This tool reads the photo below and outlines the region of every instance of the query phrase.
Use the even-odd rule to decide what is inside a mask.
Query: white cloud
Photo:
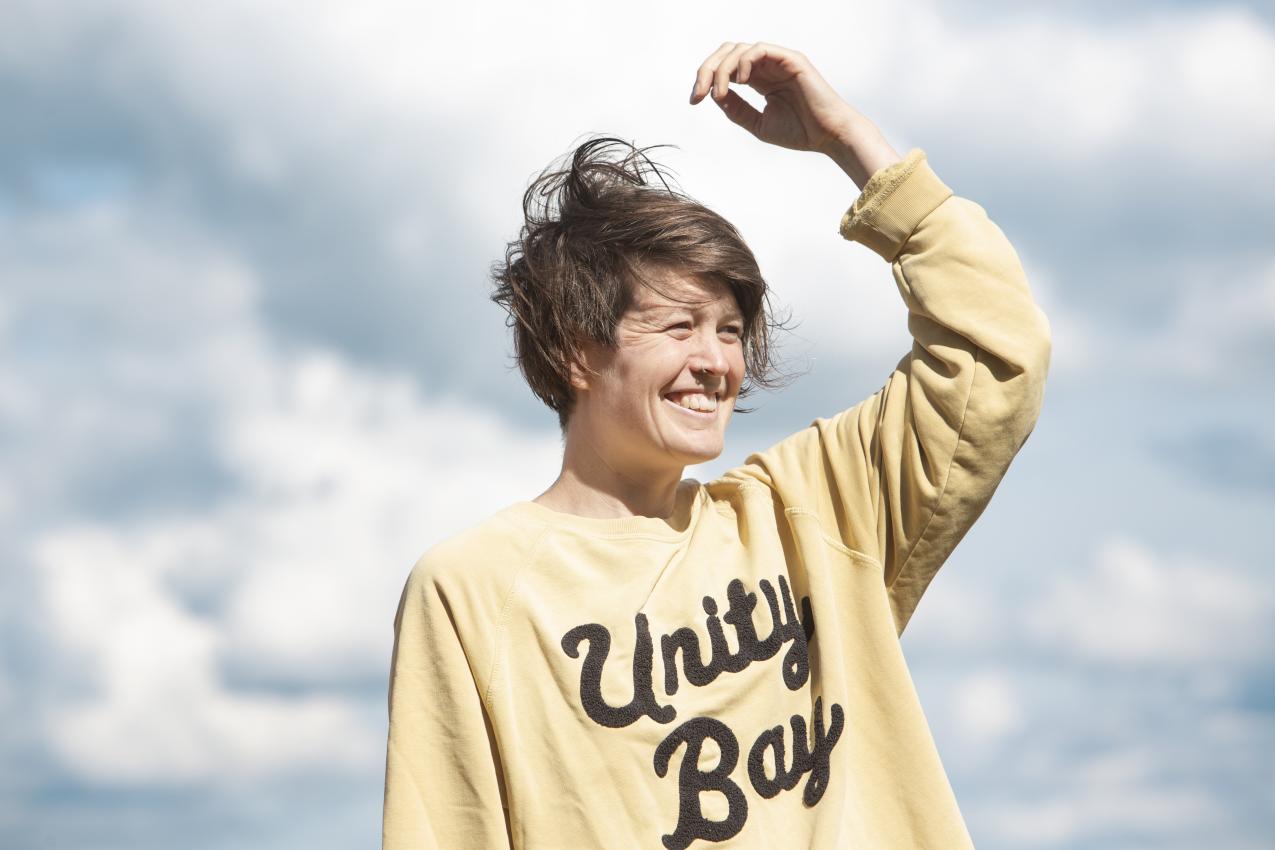
[[[45,587],[49,629],[64,660],[85,665],[93,674],[92,696],[72,696],[56,705],[44,719],[49,742],[70,768],[86,779],[117,782],[233,780],[283,768],[316,767],[349,769],[365,762],[378,743],[374,731],[363,726],[354,708],[328,696],[296,699],[230,693],[219,685],[215,669],[216,653],[223,640],[215,624],[184,611],[162,583],[166,572],[180,570],[182,565],[164,560],[163,540],[131,540],[116,531],[104,529],[67,530],[37,542],[35,550]]]
[[[758,7],[740,5],[736,30],[803,50],[849,99],[880,100],[886,115],[916,124],[953,122],[954,128],[995,127],[992,143],[1067,161],[1089,159],[1117,147],[1139,144],[1193,163],[1216,143],[1216,128],[1228,128],[1228,162],[1268,160],[1275,143],[1275,113],[1253,109],[1275,79],[1275,39],[1259,16],[1240,6],[1190,8],[1102,25],[1035,12],[969,22],[937,3],[823,9],[817,19],[779,24]],[[607,39],[584,38],[565,22],[584,4],[560,3],[558,16],[516,7],[501,9],[498,26],[484,26],[492,11],[481,6],[434,9],[406,3],[325,4],[314,12],[308,33],[327,62],[371,96],[392,107],[433,108],[480,124],[540,133],[537,120],[550,96],[570,113],[574,101],[612,101],[660,126],[657,110],[671,111],[689,87],[694,69],[720,41],[712,12],[663,2],[651,9],[652,19],[677,13],[683,25],[654,39],[646,28],[613,27]],[[534,59],[535,78],[525,77],[528,42],[544,47]],[[527,96],[499,98],[513,77],[522,80]],[[653,67],[642,59],[655,52],[683,59]],[[756,151],[721,150],[732,167]],[[420,37],[426,33],[447,34],[422,51]],[[579,74],[580,69],[608,69],[607,73]],[[634,57],[631,63],[615,63],[617,56]],[[490,141],[506,144],[499,133]]]
[[[458,403],[431,407],[414,395],[405,379],[362,374],[329,355],[313,354],[292,362],[263,360],[251,365],[259,384],[273,384],[279,395],[253,400],[251,391],[225,417],[227,459],[246,485],[242,493],[200,516],[149,520],[126,526],[69,526],[43,533],[33,544],[48,602],[46,626],[64,662],[93,672],[90,694],[70,697],[48,718],[50,739],[69,764],[90,777],[110,780],[221,779],[304,767],[371,768],[383,755],[377,729],[359,716],[357,702],[329,695],[288,697],[236,691],[224,681],[224,662],[250,670],[262,682],[325,682],[386,667],[394,607],[410,566],[425,547],[517,498],[529,498],[552,479],[558,452],[556,436],[525,437]],[[192,588],[216,588],[226,606],[225,619],[193,613],[183,599]]]
[[[384,125],[378,146],[364,161],[411,175],[413,158],[446,154],[463,210],[493,244],[515,230],[517,199],[527,179],[583,132],[609,129],[645,142],[675,141],[685,149],[661,154],[681,172],[688,189],[741,225],[812,338],[847,356],[887,356],[906,347],[899,309],[898,297],[873,255],[840,244],[834,225],[857,191],[834,166],[817,158],[761,147],[704,104],[692,109],[683,100],[695,67],[721,40],[713,13],[671,3],[666,11],[684,24],[655,38],[643,28],[613,27],[607,39],[585,38],[569,23],[584,5],[559,3],[557,15],[522,7],[428,6],[404,1],[372,4],[316,3],[299,15],[292,4],[221,4],[192,13],[156,3],[120,3],[129,31],[147,50],[130,57],[141,69],[158,69],[183,102],[225,128],[230,156],[253,179],[276,182],[297,157],[339,156],[358,127]],[[821,10],[817,22],[778,24],[757,8],[741,5],[736,29],[803,49],[845,96],[884,126],[900,151],[915,143],[927,147],[942,175],[944,140],[963,140],[990,156],[1028,157],[1041,168],[1099,163],[1115,150],[1140,150],[1166,171],[1199,167],[1200,153],[1216,147],[1218,128],[1225,128],[1227,157],[1211,161],[1219,179],[1243,180],[1275,150],[1275,112],[1251,108],[1275,82],[1275,38],[1259,17],[1240,7],[1192,8],[1100,27],[1032,12],[970,23],[937,3]],[[1082,368],[1094,359],[1094,331],[1058,304],[1059,370]],[[429,206],[423,197],[401,211],[387,233],[387,250],[398,256],[420,257],[417,232]],[[55,27],[31,42],[49,51]],[[757,204],[758,191],[791,201]],[[227,61],[227,44],[236,44],[234,62]]]
[[[964,657],[977,657],[986,654],[1008,639],[1016,625],[1014,617],[1018,607],[1005,597],[1006,591],[986,581],[955,570],[949,570],[939,575],[920,603],[917,616],[910,622],[903,638],[905,645],[920,656],[959,654]]]
[[[1275,337],[1275,258],[1265,257],[1257,262],[1201,263],[1191,276],[1204,283],[1184,289],[1174,296],[1167,318],[1155,331],[1137,340],[1130,350],[1134,364],[1150,372],[1167,373],[1201,382],[1237,380],[1247,381],[1255,366],[1260,368],[1269,360],[1251,353],[1261,346],[1268,346]]]
[[[41,717],[52,749],[80,776],[107,782],[226,781],[291,770],[372,770],[383,757],[382,728],[368,717],[362,700],[339,689],[388,667],[394,609],[408,570],[427,546],[517,499],[531,498],[556,476],[560,450],[556,431],[523,434],[467,399],[423,399],[409,376],[362,370],[323,350],[282,351],[271,342],[258,314],[260,282],[253,267],[199,231],[165,223],[148,209],[105,206],[27,219],[0,239],[0,257],[14,273],[5,304],[17,321],[55,330],[61,321],[84,330],[69,342],[86,356],[68,361],[10,346],[0,399],[22,442],[8,449],[18,481],[56,488],[112,452],[144,450],[168,432],[178,406],[205,410],[214,454],[238,485],[234,493],[191,511],[149,512],[108,525],[60,515],[42,518],[35,535],[15,544],[34,564],[46,661],[74,684]],[[243,690],[243,676],[259,687],[303,685],[301,693]]]
[[[64,660],[93,672],[94,685],[88,696],[71,696],[50,716],[49,735],[66,762],[89,777],[111,780],[223,779],[307,767],[370,769],[383,755],[376,725],[369,727],[352,700],[329,695],[289,697],[238,692],[225,682],[223,662],[250,670],[262,682],[326,682],[387,667],[394,606],[410,566],[425,547],[517,498],[529,498],[552,479],[558,452],[556,436],[525,437],[460,404],[425,405],[404,380],[360,373],[330,355],[313,354],[292,362],[263,360],[251,365],[259,384],[275,384],[264,400],[251,391],[225,417],[227,459],[246,485],[242,494],[199,516],[152,520],[125,527],[75,526],[51,530],[33,543],[47,598],[47,628]],[[182,592],[221,583],[227,611],[224,619],[191,613]]]
[[[957,685],[952,708],[964,746],[975,748],[992,748],[1022,727],[1022,710],[1012,674],[999,670],[984,670],[965,677]]]
[[[760,146],[705,104],[692,109],[683,102],[694,68],[721,39],[712,10],[668,6],[684,26],[654,38],[642,28],[614,27],[607,39],[585,38],[568,22],[585,7],[563,2],[554,16],[518,7],[423,6],[408,2],[307,4],[303,15],[290,3],[230,3],[179,13],[164,3],[117,3],[126,39],[118,44],[117,66],[165,83],[185,106],[224,130],[227,154],[247,179],[276,184],[296,163],[321,158],[341,163],[351,143],[378,140],[358,166],[399,173],[404,180],[443,155],[462,212],[493,247],[517,229],[516,206],[526,180],[582,133],[608,129],[644,142],[675,141],[684,149],[660,154],[681,172],[688,190],[731,218],[754,244],[784,303],[796,305],[801,335],[837,355],[890,359],[909,345],[898,295],[876,256],[840,243],[834,225],[857,191],[830,162]],[[1165,172],[1199,168],[1200,152],[1216,147],[1218,128],[1225,128],[1227,156],[1210,162],[1218,178],[1244,189],[1255,166],[1269,167],[1275,144],[1275,112],[1252,108],[1275,81],[1275,37],[1261,19],[1241,7],[1189,8],[1101,27],[1031,11],[972,23],[934,3],[822,10],[815,21],[776,23],[760,7],[740,6],[737,29],[803,49],[845,96],[885,127],[898,149],[921,144],[944,175],[944,144],[976,147],[988,157],[1028,158],[1039,167],[1089,167],[1116,152],[1139,150]],[[1227,363],[1227,337],[1194,317],[1216,314],[1213,288],[1188,296],[1181,321],[1203,347],[1176,345],[1177,325],[1139,349],[1149,365],[1159,357],[1171,368],[1215,374]],[[1103,356],[1104,340],[1089,321],[1067,310],[1059,288],[1049,311],[1057,336],[1057,374],[1088,369]],[[424,194],[401,204],[385,231],[385,252],[409,263],[425,257],[420,235],[436,211]],[[9,48],[5,61],[23,67],[75,44],[67,18],[36,15],[22,27],[36,35]],[[1262,288],[1237,292],[1234,302],[1265,298]],[[530,73],[526,45],[537,45]],[[758,195],[787,200],[759,205]]]
[[[956,17],[942,17],[943,24],[925,29],[907,54],[892,59],[911,68],[896,84],[907,113],[921,120],[932,119],[955,134],[1000,151],[1031,151],[1031,157],[1066,165],[1094,161],[1115,150],[1141,148],[1148,157],[1198,168],[1200,152],[1217,148],[1219,128],[1225,128],[1226,158],[1214,162],[1219,171],[1241,174],[1246,164],[1269,163],[1275,144],[1275,113],[1251,108],[1262,100],[1275,77],[1275,36],[1257,15],[1240,6],[1192,7],[1095,26],[1088,19],[1061,20],[1053,14],[1037,12],[1007,17],[999,26],[984,19],[966,28]]]
[[[7,308],[23,332],[4,339],[6,368],[0,370],[0,410],[16,438],[0,447],[12,480],[23,482],[26,519],[72,500],[76,477],[126,454],[143,454],[174,433],[174,411],[186,405],[220,406],[225,386],[238,386],[252,380],[252,352],[261,345],[262,330],[255,323],[257,282],[241,260],[185,222],[173,222],[158,208],[107,203],[52,213],[28,215],[0,231],[0,266],[5,269]],[[237,375],[235,382],[218,380],[217,375]]]
[[[1268,623],[1275,596],[1266,582],[1235,565],[1190,552],[1166,553],[1130,535],[1115,535],[1096,543],[1091,560],[1051,572],[1030,585],[1031,598],[1023,602],[1018,596],[1025,588],[1015,582],[1012,591],[993,582],[954,572],[941,579],[943,586],[923,599],[924,616],[910,626],[905,639],[911,655],[960,661],[1002,652],[1009,641],[1038,657],[1077,657],[1092,669],[1139,667],[1190,673],[1196,694],[1207,701],[1231,697],[1235,682],[1235,668],[1262,660],[1275,642],[1275,629]],[[982,679],[965,683],[971,695],[985,692],[973,686]]]
[[[1030,255],[1025,249],[1017,249],[1034,298],[1046,315],[1049,323],[1051,338],[1050,378],[1067,377],[1086,373],[1102,364],[1109,356],[1104,352],[1107,341],[1102,330],[1088,317],[1072,308],[1063,283],[1058,280],[1058,271],[1043,260]]]
[[[1062,793],[1057,792],[1033,801],[999,800],[995,808],[978,812],[978,822],[990,833],[989,837],[1007,846],[1044,847],[1061,845],[1068,846],[1084,840],[1136,833],[1167,838],[1182,830],[1223,826],[1225,813],[1218,799],[1202,787],[1158,788],[1118,781],[1079,786]]]
[[[272,396],[240,409],[226,428],[226,451],[255,496],[233,520],[248,541],[242,556],[252,559],[228,613],[232,649],[244,661],[273,670],[303,670],[313,677],[334,669],[365,670],[384,664],[385,622],[355,613],[383,611],[386,600],[396,599],[408,568],[427,545],[478,521],[512,501],[534,497],[556,477],[561,450],[556,432],[527,436],[505,426],[496,417],[458,401],[423,402],[406,377],[380,377],[357,373],[337,358],[321,355],[304,359],[283,375]],[[250,513],[262,509],[269,518],[265,522]]]
[[[1023,627],[1040,646],[1058,648],[1099,664],[1136,664],[1187,668],[1207,662],[1246,663],[1267,655],[1273,638],[1269,624],[1270,592],[1266,586],[1229,565],[1185,554],[1164,556],[1139,542],[1124,538],[1111,538],[1100,545],[1094,566],[1059,575],[1041,588],[1038,600],[1026,608]]]

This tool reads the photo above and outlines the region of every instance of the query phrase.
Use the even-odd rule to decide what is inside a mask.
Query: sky
[[[520,198],[529,180],[591,133],[655,145],[684,190],[737,224],[796,328],[780,342],[804,377],[733,420],[722,457],[685,473],[705,481],[782,437],[871,395],[910,346],[905,309],[884,261],[836,232],[859,191],[829,159],[761,144],[707,103],[687,105],[696,67],[724,41],[767,41],[797,49],[903,153],[919,146],[944,183],[983,206],[1012,242],[1053,331],[1052,363],[1041,419],[985,512],[930,585],[901,643],[968,828],[979,848],[1267,849],[1275,832],[1275,585],[1265,532],[1275,519],[1275,107],[1275,13],[1271,3],[1144,2],[664,3],[609,7],[583,3],[221,2],[6,0],[0,7],[0,521],[0,847],[78,850],[378,847],[393,616],[405,578],[420,554],[445,537],[549,486],[561,461],[556,418],[522,383],[488,273],[521,223]]]

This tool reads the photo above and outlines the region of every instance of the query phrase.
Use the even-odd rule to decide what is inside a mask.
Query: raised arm
[[[731,119],[767,142],[828,154],[863,190],[841,222],[841,236],[865,245],[891,264],[896,285],[907,306],[912,345],[879,392],[837,415],[823,419],[749,459],[727,475],[767,485],[784,507],[816,515],[827,535],[880,563],[900,634],[931,579],[988,503],[1010,463],[1035,426],[1042,402],[1051,349],[1048,320],[1033,300],[1022,266],[1010,242],[977,203],[954,195],[930,167],[923,151],[915,148],[900,160],[868,121],[841,101],[800,54],[767,45],[723,47],[709,77],[716,82],[757,80],[761,61],[774,69],[766,80],[787,80],[768,94],[766,113],[759,113],[736,95],[713,95]],[[772,102],[785,104],[769,124]]]

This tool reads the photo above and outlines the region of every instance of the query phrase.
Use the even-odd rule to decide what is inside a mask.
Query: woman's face
[[[727,285],[668,270],[659,279],[660,289],[688,303],[680,303],[643,286],[637,286],[632,303],[617,325],[615,351],[593,344],[586,346],[586,360],[599,374],[579,373],[568,438],[584,439],[611,468],[632,477],[669,472],[716,458],[723,450],[724,432],[732,414],[744,376],[743,315]]]

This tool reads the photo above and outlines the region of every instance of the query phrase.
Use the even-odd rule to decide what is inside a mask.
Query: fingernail
[[[695,103],[694,102],[697,86],[697,84],[693,84],[692,90],[690,94],[690,98],[689,99],[691,103]]]

